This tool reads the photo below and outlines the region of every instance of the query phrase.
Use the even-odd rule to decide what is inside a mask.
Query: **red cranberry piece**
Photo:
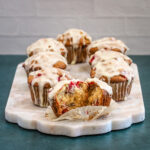
[[[91,82],[88,84],[95,84],[95,82]]]
[[[39,77],[43,74],[40,73],[38,73],[37,76]]]
[[[61,80],[61,76],[59,76],[58,79],[59,82]]]
[[[89,63],[91,64],[95,58],[95,56],[94,56],[90,59]]]
[[[69,85],[69,90],[71,90],[73,85],[76,85],[71,81]]]
[[[68,109],[66,108],[64,109],[63,109],[62,113],[64,113],[68,111]]]
[[[124,78],[127,79],[124,75],[123,75],[120,76]]]
[[[77,81],[76,85],[79,89],[79,84],[83,82],[81,81]]]

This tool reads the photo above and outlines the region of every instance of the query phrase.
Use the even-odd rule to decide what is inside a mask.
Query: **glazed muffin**
[[[67,50],[64,45],[60,42],[52,38],[42,38],[44,39],[40,39],[32,44],[27,48],[27,54],[29,57],[34,55],[40,52],[56,52],[60,54],[66,58],[67,54]]]
[[[86,61],[87,53],[87,49],[86,51],[87,46],[91,43],[91,38],[85,31],[78,29],[70,29],[68,30],[64,33],[60,35],[58,35],[57,40],[63,43],[67,49],[68,50],[67,59],[68,63],[71,64],[81,63]]]
[[[60,69],[54,68],[48,69],[50,68],[44,68],[44,70],[40,70],[29,73],[28,79],[28,83],[32,100],[35,105],[42,107],[47,107],[49,105],[48,98],[48,92],[50,92],[55,85],[59,82],[65,80],[70,80],[71,78],[70,73]]]
[[[98,82],[97,81],[96,79],[94,80],[91,79],[86,82],[85,82],[78,80],[62,81],[57,84],[54,88],[53,91],[49,93],[49,100],[52,108],[56,116],[58,117],[66,112],[71,110],[74,109],[85,106],[109,106],[111,98],[111,87],[107,88],[109,86],[104,83],[102,87],[100,86],[102,81]],[[107,90],[105,89],[109,89],[110,90],[110,94]],[[103,90],[103,86],[108,86],[106,87]]]
[[[54,67],[56,68],[65,69],[67,66],[67,62],[65,58],[61,55],[57,53],[53,52],[49,52],[45,53],[46,52],[42,52],[38,53],[26,59],[23,65],[23,67],[24,67],[27,74],[27,76],[30,72],[40,70],[44,68],[44,67],[48,67],[50,68]]]
[[[107,38],[103,38],[92,42],[87,48],[88,54],[89,56],[93,55],[96,51],[103,49],[110,51],[115,51],[125,54],[128,49],[128,48],[125,44],[125,43],[120,40],[115,39],[117,38],[111,37],[105,37]]]
[[[90,75],[93,79],[95,77],[106,82],[111,86],[113,91],[113,95],[112,98],[116,101],[120,101],[125,100],[125,99],[130,93],[134,76],[133,70],[130,65],[131,65],[132,61],[129,57],[122,54],[118,52],[101,50],[102,51],[98,51],[93,55],[92,55],[89,62],[91,66],[91,71]]]

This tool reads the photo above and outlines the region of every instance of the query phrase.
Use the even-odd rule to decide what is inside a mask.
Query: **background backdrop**
[[[27,46],[36,40],[43,37],[56,37],[60,33],[64,32],[66,29],[74,27],[75,28],[80,28],[88,32],[94,39],[99,38],[106,36],[114,36],[123,40],[127,44],[130,49],[129,54],[150,54],[150,0],[0,0],[0,54],[25,54]]]

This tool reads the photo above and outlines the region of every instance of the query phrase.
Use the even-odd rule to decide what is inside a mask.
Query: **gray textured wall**
[[[114,36],[121,39],[126,42],[126,43],[131,50],[130,50],[129,54],[150,54],[150,0],[0,0],[0,54],[25,54],[26,47],[33,42],[39,38],[44,37],[56,37],[57,34],[63,32],[67,29],[72,27],[81,28],[88,32],[94,39],[106,36]]]

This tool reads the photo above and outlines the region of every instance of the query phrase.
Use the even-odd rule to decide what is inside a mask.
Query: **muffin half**
[[[54,112],[58,117],[66,112],[71,110],[74,109],[85,106],[109,106],[111,99],[111,94],[113,93],[109,93],[106,89],[102,87],[95,81],[91,79],[86,82],[85,82],[78,80],[62,81],[57,84],[52,92],[49,93],[49,100],[51,104],[52,108]],[[107,83],[104,84],[107,86],[109,86],[105,84]],[[111,86],[110,89],[111,91]]]

